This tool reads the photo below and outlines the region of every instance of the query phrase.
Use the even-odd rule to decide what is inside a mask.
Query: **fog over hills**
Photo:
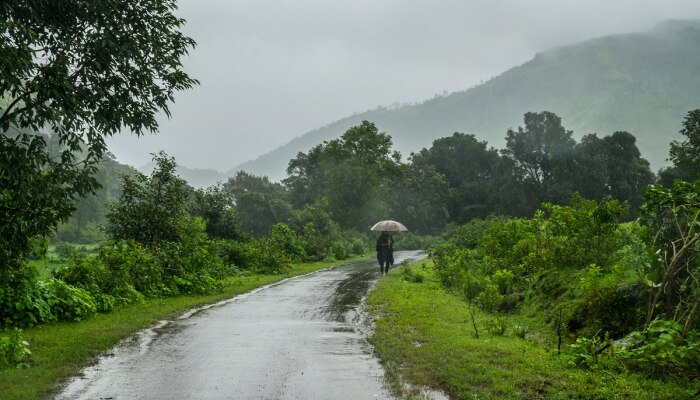
[[[700,21],[674,21],[665,22],[646,32],[600,37],[576,44],[555,48],[535,55],[531,60],[473,88],[428,100],[420,104],[381,108],[353,115],[309,132],[270,152],[236,167],[224,175],[232,175],[238,170],[268,176],[273,180],[284,179],[287,162],[301,151],[305,152],[321,142],[339,137],[347,129],[365,120],[373,121],[380,130],[392,136],[395,148],[405,156],[424,147],[429,147],[433,140],[459,132],[470,133],[498,148],[503,147],[506,130],[522,125],[523,114],[529,111],[552,111],[560,116],[566,128],[572,130],[577,139],[588,133],[607,135],[615,131],[625,130],[636,136],[642,155],[650,161],[653,171],[664,165],[669,142],[680,137],[678,132],[686,112],[700,106]]]

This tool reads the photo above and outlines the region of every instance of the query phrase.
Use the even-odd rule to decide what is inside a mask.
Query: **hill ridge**
[[[365,120],[373,121],[380,130],[392,136],[395,148],[405,155],[431,145],[433,140],[459,132],[472,133],[496,148],[503,147],[506,130],[522,125],[522,116],[527,111],[551,111],[561,116],[565,128],[573,130],[577,138],[589,133],[604,135],[624,129],[636,136],[642,155],[650,161],[654,170],[666,164],[668,143],[677,138],[683,117],[689,110],[700,107],[700,26],[700,20],[668,20],[658,24],[648,31],[602,36],[536,53],[530,60],[509,69],[483,83],[462,91],[395,108],[381,107],[346,117],[310,131],[267,153],[239,165],[227,174],[241,170],[278,180],[284,178],[287,162],[301,151],[306,152],[316,144],[339,137],[346,129]]]

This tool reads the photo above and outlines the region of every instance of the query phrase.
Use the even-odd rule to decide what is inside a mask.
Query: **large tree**
[[[174,159],[161,152],[153,158],[155,168],[149,177],[137,171],[134,176],[123,176],[122,191],[120,198],[115,202],[109,205],[107,232],[110,238],[114,240],[133,240],[147,246],[154,248],[163,241],[178,242],[185,234],[186,226],[189,222],[188,207],[191,193],[186,181],[178,176],[176,172],[177,165]]]
[[[233,200],[235,210],[240,218],[242,230],[255,236],[260,237],[268,234],[273,225],[287,220],[291,207],[287,199],[286,189],[279,183],[270,181],[268,177],[252,175],[244,171],[238,171],[235,176],[230,178],[223,186],[222,190]]]
[[[169,115],[168,105],[176,91],[192,87],[197,82],[182,71],[181,59],[195,43],[179,31],[185,21],[174,15],[175,0],[112,1],[50,0],[13,0],[0,3],[0,273],[11,273],[29,252],[31,238],[48,232],[69,217],[74,208],[75,198],[94,191],[99,186],[95,178],[96,164],[106,152],[105,137],[126,130],[138,135],[159,129],[156,117],[159,112]],[[61,146],[59,153],[50,153],[46,140],[57,140]]]
[[[373,123],[364,120],[362,124],[350,128],[339,138],[316,146],[307,153],[299,153],[297,157],[290,161],[287,171],[288,177],[283,181],[289,187],[292,203],[297,209],[325,198],[328,205],[328,211],[334,220],[344,228],[367,229],[377,218],[386,218],[394,199],[391,184],[400,174],[400,155],[391,149],[392,145],[391,136],[379,131]]]
[[[503,155],[512,160],[515,174],[518,180],[524,184],[534,210],[541,202],[546,201],[562,204],[568,200],[573,192],[571,182],[573,170],[573,158],[575,141],[572,137],[572,131],[567,130],[562,126],[560,117],[551,112],[545,111],[538,113],[529,112],[524,115],[524,128],[519,126],[517,131],[508,130],[506,137],[506,148],[502,151]]]
[[[435,140],[429,149],[423,149],[411,158],[413,165],[420,170],[424,170],[426,166],[432,166],[434,170],[442,175],[448,186],[442,196],[446,201],[446,205],[451,222],[464,223],[473,218],[484,217],[494,210],[489,184],[493,178],[493,169],[499,158],[498,151],[493,148],[489,148],[487,142],[477,140],[474,134],[455,133],[451,136]]]
[[[654,177],[649,167],[649,163],[642,157],[636,145],[636,138],[628,132],[620,131],[599,139],[595,134],[586,135],[576,146],[575,169],[573,180],[576,184],[575,189],[586,198],[594,199],[599,201],[608,196],[621,201],[628,201],[632,206],[633,211],[643,203],[644,188],[648,185],[653,183]]]

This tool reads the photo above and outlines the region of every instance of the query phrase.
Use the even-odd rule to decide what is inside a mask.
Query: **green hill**
[[[700,21],[667,21],[646,32],[606,36],[536,54],[533,59],[473,88],[416,104],[391,109],[381,108],[354,115],[309,132],[270,152],[234,168],[265,175],[274,180],[283,179],[288,161],[300,151],[305,151],[322,141],[337,138],[348,128],[368,119],[393,137],[394,147],[405,155],[431,145],[433,140],[457,132],[472,133],[498,148],[503,147],[506,130],[521,125],[523,114],[529,111],[552,111],[561,117],[566,128],[574,131],[576,138],[588,133],[606,135],[618,130],[625,130],[635,135],[643,155],[657,169],[666,163],[668,142],[679,137],[678,132],[686,112],[700,106]]]

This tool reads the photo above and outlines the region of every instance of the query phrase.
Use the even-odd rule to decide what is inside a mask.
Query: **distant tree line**
[[[585,135],[578,144],[574,139],[571,131],[564,128],[559,117],[552,112],[525,113],[523,127],[506,131],[506,148],[498,151],[472,134],[458,133],[434,141],[431,147],[412,154],[405,163],[392,148],[391,137],[367,121],[348,130],[340,138],[322,143],[290,160],[286,178],[280,183],[272,183],[266,178],[240,172],[223,185],[223,191],[231,196],[246,231],[255,234],[266,232],[273,223],[286,221],[290,211],[311,207],[323,209],[343,229],[366,230],[375,221],[390,217],[403,221],[414,231],[425,234],[437,234],[448,224],[461,224],[475,218],[483,218],[490,215],[531,216],[541,203],[566,204],[575,192],[586,199],[599,200],[607,197],[629,203],[633,214],[642,202],[645,186],[656,181],[648,162],[640,156],[634,136],[627,132],[616,132],[602,138],[594,134]]]

